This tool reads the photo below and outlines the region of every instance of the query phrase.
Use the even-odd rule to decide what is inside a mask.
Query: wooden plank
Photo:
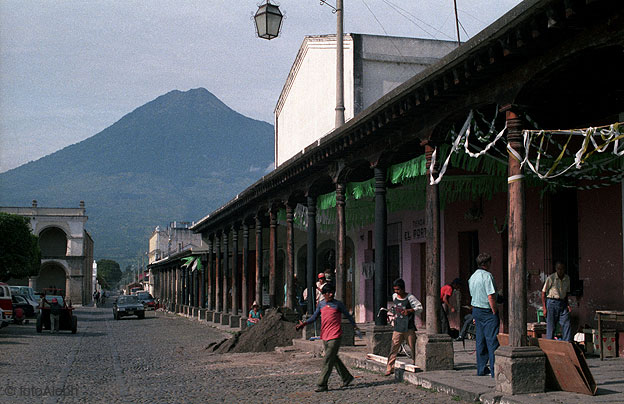
[[[401,362],[397,360],[395,363],[395,368],[403,369],[405,371],[414,373],[420,370],[414,365]],[[382,356],[369,353],[367,355],[367,359],[372,361],[386,365],[388,360],[387,357]]]
[[[597,391],[597,387],[590,370],[581,351],[571,343],[564,341],[551,340],[540,338],[538,341],[539,346],[544,352],[547,358],[547,386],[550,388],[590,395],[594,395]]]

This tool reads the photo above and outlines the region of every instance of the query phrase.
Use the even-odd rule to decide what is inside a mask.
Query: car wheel
[[[42,331],[42,323],[41,314],[37,316],[36,325],[36,331],[37,333],[41,333]]]
[[[71,330],[72,334],[76,334],[77,330],[77,318],[76,316],[72,316],[72,328]]]
[[[145,313],[143,313],[145,312],[141,313],[137,315],[139,319],[144,319],[145,317]]]

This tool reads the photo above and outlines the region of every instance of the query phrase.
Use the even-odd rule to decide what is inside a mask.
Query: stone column
[[[232,292],[232,315],[239,315],[239,291],[238,286],[239,282],[238,277],[238,256],[239,252],[238,241],[238,226],[233,224],[232,229]]]
[[[520,162],[513,154],[508,153],[508,205],[509,219],[508,244],[509,294],[508,298],[509,306],[509,346],[500,347],[495,354],[496,358],[495,363],[496,390],[506,394],[520,394],[545,392],[545,358],[543,353],[539,348],[527,346],[527,328],[526,324],[527,314],[526,226],[524,184],[524,177]],[[524,155],[522,132],[522,122],[512,106],[507,106],[502,109],[506,112],[508,145],[520,155]]]
[[[215,307],[214,302],[214,287],[215,283],[214,278],[214,244],[212,236],[209,236],[208,247],[208,251],[207,274],[206,273],[207,281],[207,307],[209,311],[214,311]]]
[[[346,282],[347,278],[346,267],[346,229],[345,206],[345,183],[337,182],[336,185],[336,298],[346,304]]]
[[[310,315],[315,311],[316,271],[316,244],[317,240],[316,221],[316,196],[307,196],[307,206],[308,210],[307,217],[307,270],[307,281],[308,315]]]
[[[276,280],[277,258],[277,211],[273,207],[269,212],[270,217],[269,248],[269,303],[270,307],[277,307],[276,296],[276,287],[277,289]]]
[[[204,282],[205,276],[205,272],[204,260],[202,260],[202,257],[198,257],[200,263],[202,263],[202,267],[201,270],[198,270],[198,307],[200,308],[204,308],[205,306],[205,280]]]
[[[374,291],[374,308],[375,325],[379,326],[387,324],[387,317],[385,313],[379,311],[381,307],[386,308],[388,299],[387,294],[387,260],[386,256],[387,238],[387,216],[386,193],[386,169],[378,166],[374,166],[375,190],[375,219],[374,230],[375,252]]]
[[[249,227],[248,223],[244,221],[243,224],[243,235],[242,258],[242,277],[241,281],[242,289],[242,314],[245,319],[250,309],[248,301],[249,301],[248,291],[249,273],[249,267],[250,265],[248,257],[249,253]]]
[[[440,231],[439,188],[437,184],[430,184],[427,177],[425,217],[426,232],[426,332],[419,333],[417,341],[417,352],[416,365],[425,371],[453,369],[454,365],[454,354],[452,340],[448,334],[440,334],[441,327],[440,320],[441,316],[440,289]],[[423,142],[425,150],[428,171],[429,170],[434,147],[428,142]],[[434,173],[437,172],[434,166]]]
[[[221,270],[222,272],[221,249],[221,238],[218,232],[215,238],[215,289],[215,312],[222,312],[223,309],[221,291],[222,277]]]
[[[255,217],[256,250],[256,261],[255,284],[255,300],[262,308],[262,263],[263,265],[262,256],[262,225],[260,213]]]
[[[222,237],[223,243],[223,267],[222,274],[223,278],[222,293],[222,301],[223,313],[227,313],[230,311],[229,296],[229,292],[230,284],[229,286],[230,274],[230,265],[229,248],[228,229],[224,229]]]
[[[387,260],[386,256],[387,238],[387,216],[386,193],[386,170],[375,163],[373,167],[375,182],[375,213],[374,236],[375,247],[374,256],[374,297],[373,295],[374,324],[367,329],[366,338],[368,349],[371,353],[384,356],[388,356],[391,345],[393,327],[387,325],[387,317],[385,312],[380,312],[380,308],[386,308],[388,299],[387,292]]]
[[[286,281],[287,287],[286,306],[290,309],[295,309],[296,302],[293,277],[294,277],[295,266],[294,241],[294,209],[292,203],[286,203],[286,247],[287,252],[286,263]]]

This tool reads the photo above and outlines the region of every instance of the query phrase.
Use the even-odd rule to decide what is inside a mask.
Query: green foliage
[[[122,278],[122,273],[119,265],[116,261],[107,259],[101,259],[97,261],[97,278],[102,286],[109,289],[116,286]]]
[[[39,275],[41,255],[39,247],[38,238],[31,233],[29,220],[22,216],[4,213],[0,213],[0,281],[5,281],[11,278],[22,278]]]

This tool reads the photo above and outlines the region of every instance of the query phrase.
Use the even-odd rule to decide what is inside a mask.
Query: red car
[[[11,292],[8,284],[0,282],[0,308],[3,310],[5,318],[13,318],[13,304]]]

